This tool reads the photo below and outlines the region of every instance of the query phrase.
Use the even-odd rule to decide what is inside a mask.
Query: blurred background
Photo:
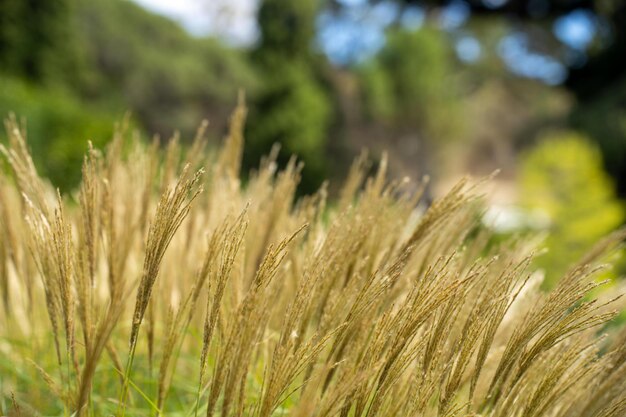
[[[393,0],[0,0],[0,114],[5,118],[11,111],[27,121],[29,142],[40,171],[65,192],[73,189],[79,180],[82,157],[88,138],[101,147],[111,136],[114,123],[130,110],[132,124],[147,140],[154,133],[165,143],[177,130],[183,142],[189,142],[202,119],[209,119],[212,143],[219,144],[239,89],[245,90],[249,108],[244,169],[248,173],[277,141],[281,146],[280,160],[283,164],[294,152],[305,162],[301,192],[312,192],[328,177],[336,186],[361,148],[367,148],[375,161],[387,150],[391,175],[416,179],[427,174],[432,178],[427,198],[437,197],[463,174],[486,175],[500,168],[489,197],[488,221],[503,233],[524,230],[552,232],[544,244],[551,250],[537,261],[549,270],[547,285],[599,238],[624,223],[626,188],[626,3],[620,0],[455,0],[449,1]]]

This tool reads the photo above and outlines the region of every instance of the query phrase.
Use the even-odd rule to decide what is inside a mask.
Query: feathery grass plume
[[[270,244],[266,253],[244,298],[235,312],[234,321],[226,336],[223,348],[218,353],[217,365],[210,383],[206,416],[212,415],[220,394],[223,394],[222,408],[223,414],[228,415],[231,405],[239,413],[243,413],[242,383],[249,369],[252,352],[252,348],[257,342],[259,338],[259,331],[268,320],[268,289],[286,255],[288,246],[306,226],[302,227],[276,245]]]
[[[247,113],[247,109],[245,103],[245,95],[243,91],[239,91],[237,105],[231,117],[229,124],[229,130],[216,166],[232,179],[238,179],[240,173],[241,161],[243,150],[243,145],[244,141],[243,136],[244,126]]]
[[[14,267],[19,269],[20,277],[24,280],[27,303],[24,311],[28,313],[33,302],[33,291],[36,278],[30,258],[29,250],[22,240],[18,239],[19,234],[28,227],[25,218],[14,214],[25,212],[29,209],[27,199],[46,215],[50,216],[48,203],[53,199],[54,193],[52,189],[39,178],[26,143],[26,128],[24,122],[20,127],[14,114],[4,121],[9,141],[9,148],[0,143],[0,154],[4,156],[13,174],[12,180],[5,179],[0,183],[3,187],[0,203],[4,225],[4,237],[2,245],[6,248],[4,252]],[[9,300],[9,284],[7,281],[4,299]],[[5,261],[2,269],[9,268]],[[20,202],[16,205],[15,196]]]
[[[619,399],[620,395],[626,388],[626,329],[623,328],[618,336],[615,340],[603,368],[598,371],[583,389],[586,390],[590,386],[595,387],[586,404],[577,399],[569,408],[567,415],[575,415],[580,409],[586,415],[620,415],[619,410],[626,411],[626,403],[624,399]]]
[[[26,142],[26,132],[25,123],[20,127],[15,116],[12,113],[5,122],[5,126],[9,140],[9,149],[0,143],[0,151],[6,158],[13,172],[19,192],[28,198],[41,210],[48,210],[48,203],[51,198],[50,191],[47,189],[38,175],[33,161],[28,150]],[[50,214],[46,212],[47,217]]]
[[[149,230],[142,276],[138,287],[129,342],[129,354],[125,374],[126,381],[122,389],[121,400],[122,414],[123,416],[128,386],[128,382],[132,368],[139,330],[148,305],[153,287],[158,275],[161,262],[168,246],[179,227],[189,212],[191,203],[203,189],[196,186],[199,181],[203,171],[199,170],[194,175],[190,174],[189,165],[185,165],[178,181],[174,187],[162,194],[152,223]]]
[[[177,138],[162,150],[156,141],[146,145],[128,132],[126,121],[117,128],[109,145],[101,151],[88,146],[82,169],[83,179],[75,194],[61,197],[36,171],[28,151],[25,132],[12,117],[7,122],[9,142],[0,149],[7,169],[0,170],[0,387],[0,404],[19,404],[22,415],[193,415],[249,417],[501,416],[618,417],[626,411],[626,330],[611,319],[624,304],[622,283],[610,286],[598,280],[609,254],[618,253],[626,231],[618,231],[597,244],[548,294],[539,290],[543,273],[532,269],[536,239],[521,236],[496,244],[491,229],[480,221],[485,206],[480,195],[482,180],[464,179],[426,208],[420,201],[423,186],[388,179],[386,158],[370,176],[366,154],[359,156],[336,200],[326,184],[314,195],[298,198],[296,192],[302,167],[295,158],[279,171],[276,147],[244,184],[239,180],[245,108],[241,99],[222,150],[208,148],[202,124],[188,152]],[[208,175],[192,174],[204,164]]]
[[[227,221],[223,222],[223,227],[216,231],[210,240],[208,249],[202,265],[198,268],[195,280],[188,294],[179,308],[176,315],[169,329],[167,342],[164,352],[159,373],[159,382],[157,400],[156,404],[161,409],[170,383],[171,369],[169,363],[177,343],[186,332],[193,315],[204,284],[208,280],[207,314],[205,322],[201,360],[201,374],[200,381],[204,380],[202,373],[206,365],[206,358],[213,328],[218,317],[221,301],[226,283],[230,275],[233,264],[245,233],[246,223],[244,219],[245,211],[231,224]],[[212,285],[216,285],[216,288],[212,292]]]
[[[74,313],[75,303],[73,287],[74,282],[72,236],[71,227],[65,218],[63,201],[57,191],[57,204],[53,211],[44,199],[37,199],[39,206],[34,204],[26,193],[22,194],[26,207],[26,221],[29,227],[28,244],[33,255],[44,286],[47,310],[52,325],[54,341],[60,373],[65,381],[64,396],[69,398],[78,368],[75,347],[75,331]],[[28,182],[21,186],[23,190],[27,189],[31,192],[37,192],[43,184],[37,175],[29,155],[7,151],[7,156],[18,180]],[[26,146],[20,133],[16,131],[14,145],[25,152]],[[59,340],[62,326],[65,342],[65,355],[62,353]],[[28,166],[27,174],[21,172],[24,165]],[[63,356],[65,356],[66,370],[61,369],[64,363]]]
[[[21,408],[18,403],[15,397],[14,393],[11,393],[11,399],[14,412],[14,415],[20,417],[22,416]]]
[[[78,298],[78,306],[79,316],[82,326],[84,346],[90,346],[94,326],[92,314],[95,308],[93,291],[96,285],[96,271],[99,253],[98,248],[99,244],[100,226],[101,193],[97,176],[97,166],[98,162],[96,153],[90,141],[88,152],[84,159],[82,171],[82,182],[79,193],[79,199],[81,219],[79,230],[79,247],[83,250],[79,250],[77,262],[79,266],[77,270],[76,286]]]
[[[219,319],[224,292],[247,228],[244,210],[231,226],[228,221],[224,222],[220,228],[215,231],[209,242],[209,247],[203,264],[198,274],[197,283],[198,288],[208,278],[208,286],[206,308],[206,314],[204,319],[202,345],[202,350],[200,358],[200,370],[198,392],[196,404],[196,415],[201,389],[204,383],[208,354],[216,324]],[[199,293],[194,294],[194,304]]]
[[[7,204],[4,199],[9,197],[9,192],[5,191],[7,186],[5,183],[4,178],[0,178],[0,193],[4,198],[0,200],[0,258],[3,262],[0,263],[0,290],[2,297],[2,307],[5,313],[8,317],[11,308],[10,303],[10,296],[8,262],[4,261],[9,259],[9,247],[11,239],[9,226],[8,222],[9,216]],[[2,164],[0,164],[0,170],[4,169],[3,168]]]

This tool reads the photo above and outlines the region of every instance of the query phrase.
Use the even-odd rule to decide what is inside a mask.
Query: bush
[[[41,168],[41,172],[51,180],[53,184],[65,191],[71,190],[78,185],[81,177],[80,168],[84,153],[87,149],[87,140],[92,141],[98,147],[102,146],[110,139],[112,126],[115,119],[110,112],[82,104],[72,95],[60,88],[47,88],[35,87],[11,77],[3,76],[0,88],[0,114],[4,118],[12,111],[18,118],[26,120],[29,140],[37,166]],[[0,134],[0,140],[6,141],[6,136]]]
[[[545,270],[547,275],[546,286],[554,286],[561,275],[603,236],[613,231],[622,224],[625,218],[624,206],[616,197],[614,184],[602,166],[602,157],[597,147],[584,137],[574,132],[562,132],[549,135],[545,137],[523,157],[520,178],[520,189],[522,204],[529,209],[543,213],[550,221],[550,232],[545,242],[548,252],[537,259],[537,264]]]
[[[602,284],[594,282],[597,261],[623,238],[624,231],[603,241],[561,280],[552,293],[544,294],[530,268],[529,244],[523,242],[481,257],[489,237],[485,230],[468,239],[479,217],[480,204],[474,185],[464,180],[420,216],[414,210],[418,197],[404,193],[400,183],[386,184],[384,162],[376,175],[366,181],[363,160],[354,165],[334,210],[327,211],[325,189],[295,202],[298,171],[292,164],[279,173],[271,156],[243,189],[238,178],[242,146],[243,108],[232,119],[232,130],[219,154],[208,157],[203,151],[206,143],[200,136],[182,165],[180,147],[173,141],[165,154],[131,140],[129,154],[121,153],[125,135],[120,132],[104,153],[92,148],[86,155],[77,206],[58,195],[36,173],[20,132],[9,123],[10,147],[1,149],[13,172],[0,177],[0,337],[0,382],[3,413],[59,415],[201,415],[306,416],[493,415],[618,417],[626,412],[626,331],[601,339],[595,331],[615,315],[616,302],[584,302],[587,293]],[[205,172],[197,167],[211,161]]]

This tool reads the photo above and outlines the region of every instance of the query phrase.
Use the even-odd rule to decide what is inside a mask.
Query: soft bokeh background
[[[183,142],[189,142],[202,119],[209,119],[213,143],[219,143],[239,89],[245,90],[250,108],[244,169],[251,170],[276,141],[281,144],[280,162],[295,152],[305,163],[302,192],[314,191],[325,178],[331,178],[331,191],[362,148],[368,148],[375,161],[387,150],[392,176],[417,178],[430,175],[429,199],[438,196],[463,174],[484,175],[501,168],[493,184],[486,220],[504,234],[517,231],[552,232],[544,244],[550,250],[537,261],[548,270],[548,285],[601,236],[620,226],[626,218],[622,198],[626,197],[626,4],[619,0],[455,0],[449,1],[393,0],[0,0],[0,113],[4,117],[12,111],[27,121],[29,140],[39,168],[61,189],[69,192],[77,184],[87,138],[102,146],[111,136],[113,125],[129,110],[132,125],[147,138],[156,133],[164,144],[178,130]]]

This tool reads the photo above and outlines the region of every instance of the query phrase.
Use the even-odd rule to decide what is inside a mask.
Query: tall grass
[[[208,152],[203,125],[187,154],[174,139],[163,153],[156,144],[147,147],[120,127],[105,152],[90,147],[84,159],[81,188],[73,195],[61,196],[37,173],[27,149],[25,133],[13,118],[6,121],[10,143],[1,149],[6,164],[0,171],[0,385],[3,415],[256,416],[569,416],[614,417],[626,415],[626,331],[605,326],[621,307],[618,295],[592,299],[604,258],[620,244],[624,231],[608,237],[566,274],[550,294],[540,291],[541,272],[531,270],[533,243],[515,239],[494,246],[489,229],[480,225],[482,183],[464,180],[425,210],[420,209],[420,186],[387,181],[385,160],[370,178],[365,156],[356,161],[336,202],[328,205],[326,186],[311,196],[295,198],[301,167],[295,160],[278,172],[275,152],[266,158],[244,187],[239,178],[245,110],[241,104],[231,119],[231,130],[220,150]]]

